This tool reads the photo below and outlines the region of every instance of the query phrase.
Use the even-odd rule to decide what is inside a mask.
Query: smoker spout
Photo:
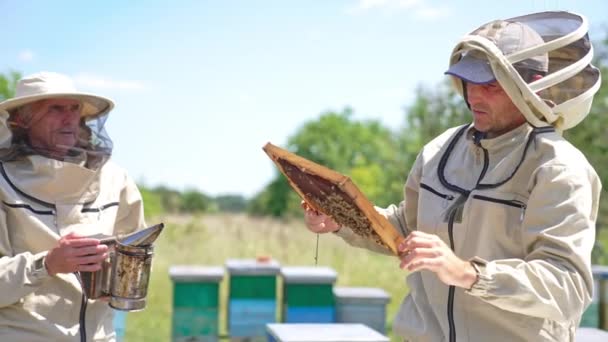
[[[164,227],[164,223],[159,223],[159,224],[143,229],[127,235],[117,237],[117,241],[124,245],[135,246],[144,246],[151,245],[158,237],[162,231]]]

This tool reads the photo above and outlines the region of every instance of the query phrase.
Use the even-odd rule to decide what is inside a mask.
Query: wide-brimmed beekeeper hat
[[[483,84],[495,81],[499,83],[529,123],[535,126],[545,126],[550,125],[561,131],[575,126],[583,120],[590,110],[593,98],[601,83],[600,71],[591,64],[593,56],[593,48],[588,36],[588,24],[586,18],[581,15],[568,12],[542,12],[486,23],[461,39],[456,45],[450,59],[450,66],[446,74],[453,76],[453,84],[458,92],[465,96],[464,82]],[[531,73],[544,76],[534,80],[525,78]]]
[[[0,103],[0,110],[5,110],[12,113],[14,110],[27,104],[46,99],[57,98],[67,98],[79,100],[82,104],[81,116],[88,119],[109,112],[114,106],[113,101],[104,97],[92,94],[81,92],[76,89],[72,80],[68,77],[59,73],[49,72],[42,72],[23,77],[18,81],[15,92],[15,96]]]

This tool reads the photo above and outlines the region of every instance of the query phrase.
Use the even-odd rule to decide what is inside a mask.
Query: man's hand
[[[323,233],[334,232],[340,229],[340,226],[330,217],[313,209],[305,201],[301,201],[301,206],[305,212],[305,222],[308,229],[313,232],[318,233]]]
[[[470,263],[459,258],[452,251],[438,236],[418,231],[412,231],[398,247],[399,252],[401,252],[401,259],[400,268],[412,272],[425,269],[434,272],[439,278],[443,282],[448,285],[453,285],[467,289],[471,288],[477,279],[477,275],[474,268]]]
[[[60,273],[71,273],[79,271],[85,271],[92,272],[101,269],[101,263],[107,256],[107,246],[100,243],[98,239],[84,237],[71,233],[61,238],[58,242],[58,246],[50,250],[45,258],[45,265],[49,274],[54,275]]]

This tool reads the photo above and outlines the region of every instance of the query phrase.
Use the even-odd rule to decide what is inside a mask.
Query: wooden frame
[[[378,243],[389,249],[393,254],[398,255],[397,246],[404,239],[384,216],[377,212],[373,205],[357,187],[350,178],[326,167],[313,162],[272,144],[268,142],[263,148],[281,172],[287,179],[290,185],[312,209],[330,216],[339,224],[350,228],[359,235],[374,239]]]

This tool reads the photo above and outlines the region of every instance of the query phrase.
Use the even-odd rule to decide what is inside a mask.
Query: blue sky
[[[414,90],[420,84],[432,86],[442,81],[451,49],[460,37],[486,21],[545,10],[567,10],[583,14],[589,19],[592,39],[602,39],[608,31],[608,1],[523,1],[339,0],[291,1],[287,0],[145,1],[20,1],[0,0],[3,32],[3,45],[0,56],[0,72],[16,70],[26,74],[44,70],[64,73],[74,78],[79,89],[111,97],[117,104],[107,123],[107,129],[115,144],[114,160],[129,171],[133,178],[150,186],[164,184],[179,189],[194,188],[209,194],[239,193],[250,196],[261,190],[274,176],[275,168],[260,148],[268,141],[281,146],[304,123],[314,119],[327,110],[341,110],[346,106],[353,107],[357,119],[379,119],[389,127],[398,128],[404,123],[404,108],[412,101]]]

